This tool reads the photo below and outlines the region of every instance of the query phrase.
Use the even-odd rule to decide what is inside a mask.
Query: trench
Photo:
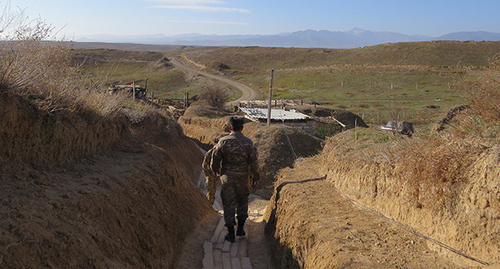
[[[244,269],[255,268],[274,268],[271,259],[269,245],[264,233],[266,224],[264,220],[264,211],[270,201],[252,192],[249,196],[249,216],[245,224],[246,237],[236,237],[236,242],[232,243],[223,240],[227,231],[224,225],[223,216],[222,201],[220,197],[221,184],[219,180],[216,185],[215,201],[212,207],[215,213],[198,224],[197,228],[193,233],[186,241],[182,251],[177,268],[212,268],[235,269],[240,268]],[[206,195],[207,189],[204,173],[202,172],[193,181],[193,183],[203,195]],[[200,148],[203,154],[205,154],[204,150]]]

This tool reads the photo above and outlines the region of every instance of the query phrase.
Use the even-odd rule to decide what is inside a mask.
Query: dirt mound
[[[167,57],[163,57],[163,58],[157,61],[154,65],[154,67],[159,68],[169,68],[173,67],[173,65]]]
[[[0,210],[0,267],[11,268],[29,268],[50,267],[61,268],[84,267],[113,268],[121,267],[154,268],[171,268],[175,265],[185,239],[194,230],[197,223],[213,212],[206,199],[190,182],[190,176],[198,173],[192,167],[200,167],[202,156],[195,143],[183,135],[178,125],[171,119],[159,114],[148,115],[131,123],[124,115],[116,115],[112,118],[104,118],[82,111],[62,110],[56,113],[42,111],[23,98],[2,94],[0,98],[4,117],[0,118],[1,153],[0,158],[0,195],[2,199]]]
[[[333,117],[342,123],[345,124],[347,129],[351,129],[356,127],[361,127],[368,128],[368,126],[361,117],[351,112],[344,109],[336,108],[307,106],[299,106],[295,108],[305,114],[316,117]]]
[[[435,129],[437,130],[435,131],[441,131],[445,129],[448,124],[450,124],[453,119],[456,116],[461,112],[465,110],[470,108],[470,106],[468,105],[462,105],[457,107],[456,107],[449,111],[445,117],[439,122]]]
[[[198,101],[187,108],[183,116],[198,117],[216,118],[220,118],[231,115],[228,112],[211,106],[209,105],[204,101]]]
[[[268,187],[274,184],[276,173],[281,169],[287,167],[293,167],[294,162],[297,158],[313,156],[318,153],[322,146],[322,140],[314,137],[302,131],[282,125],[265,126],[259,123],[250,122],[246,124],[243,133],[253,140],[259,155],[259,165],[262,178],[261,187]]]

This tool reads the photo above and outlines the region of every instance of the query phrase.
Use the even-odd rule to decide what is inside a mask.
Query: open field
[[[499,57],[500,42],[444,42],[433,42],[385,44],[371,47],[346,50],[305,49],[291,48],[261,48],[257,47],[235,48],[221,48],[209,50],[186,52],[187,57],[191,60],[209,67],[221,64],[227,65],[229,69],[219,71],[236,80],[261,91],[261,97],[265,96],[269,88],[270,70],[275,69],[274,88],[274,97],[278,99],[302,99],[306,101],[314,101],[328,106],[344,108],[364,116],[366,122],[381,124],[396,116],[402,119],[412,121],[418,124],[424,124],[453,107],[464,103],[463,93],[467,86],[467,82],[472,81],[494,65],[494,59]]]
[[[85,74],[84,77],[86,84],[93,87],[106,88],[114,84],[130,84],[134,82],[138,85],[145,86],[147,79],[147,86],[150,93],[153,91],[156,97],[178,99],[184,96],[185,91],[192,92],[196,91],[190,83],[189,79],[185,77],[184,73],[178,70],[174,70],[172,66],[167,62],[161,61],[164,56],[161,52],[156,52],[124,51],[119,50],[99,49],[85,50],[73,50],[73,61],[75,65],[82,65],[81,71]],[[99,81],[98,85],[94,84]]]

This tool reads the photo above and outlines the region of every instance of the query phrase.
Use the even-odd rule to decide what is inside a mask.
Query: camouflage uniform
[[[211,168],[211,162],[214,148],[211,148],[205,155],[202,165],[203,170],[206,178],[207,190],[207,195],[206,193],[207,199],[208,199],[210,204],[213,205],[215,199],[216,185],[216,180],[217,178],[215,173]]]
[[[234,226],[236,224],[235,217],[235,208],[237,208],[238,221],[244,222],[248,216],[248,197],[249,193],[248,182],[249,176],[253,174],[253,180],[257,182],[260,178],[258,170],[257,157],[257,153],[253,144],[252,140],[246,137],[240,132],[232,132],[231,134],[222,138],[214,149],[212,160],[212,170],[219,172],[220,170],[222,187],[221,194],[222,199],[226,226],[230,225]]]

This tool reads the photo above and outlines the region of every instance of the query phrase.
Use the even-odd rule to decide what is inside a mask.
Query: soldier
[[[206,193],[207,199],[208,199],[210,204],[213,205],[215,199],[216,185],[217,176],[216,176],[215,172],[212,171],[211,167],[211,163],[213,152],[213,151],[215,147],[219,141],[219,138],[215,138],[214,141],[214,147],[211,148],[205,155],[202,165],[203,170],[206,178],[207,190],[207,195]]]
[[[248,216],[248,198],[249,194],[248,181],[250,175],[253,175],[254,186],[259,182],[260,178],[257,161],[257,153],[253,144],[252,140],[244,136],[241,132],[243,128],[244,120],[242,117],[231,117],[229,122],[231,132],[228,136],[222,137],[214,150],[212,160],[212,170],[221,175],[221,184],[222,182],[221,196],[223,205],[225,225],[228,229],[228,233],[224,239],[230,242],[235,242],[235,233],[234,226],[236,225],[235,216],[235,207],[237,212],[238,225],[236,233],[237,236],[245,236],[244,224]]]

